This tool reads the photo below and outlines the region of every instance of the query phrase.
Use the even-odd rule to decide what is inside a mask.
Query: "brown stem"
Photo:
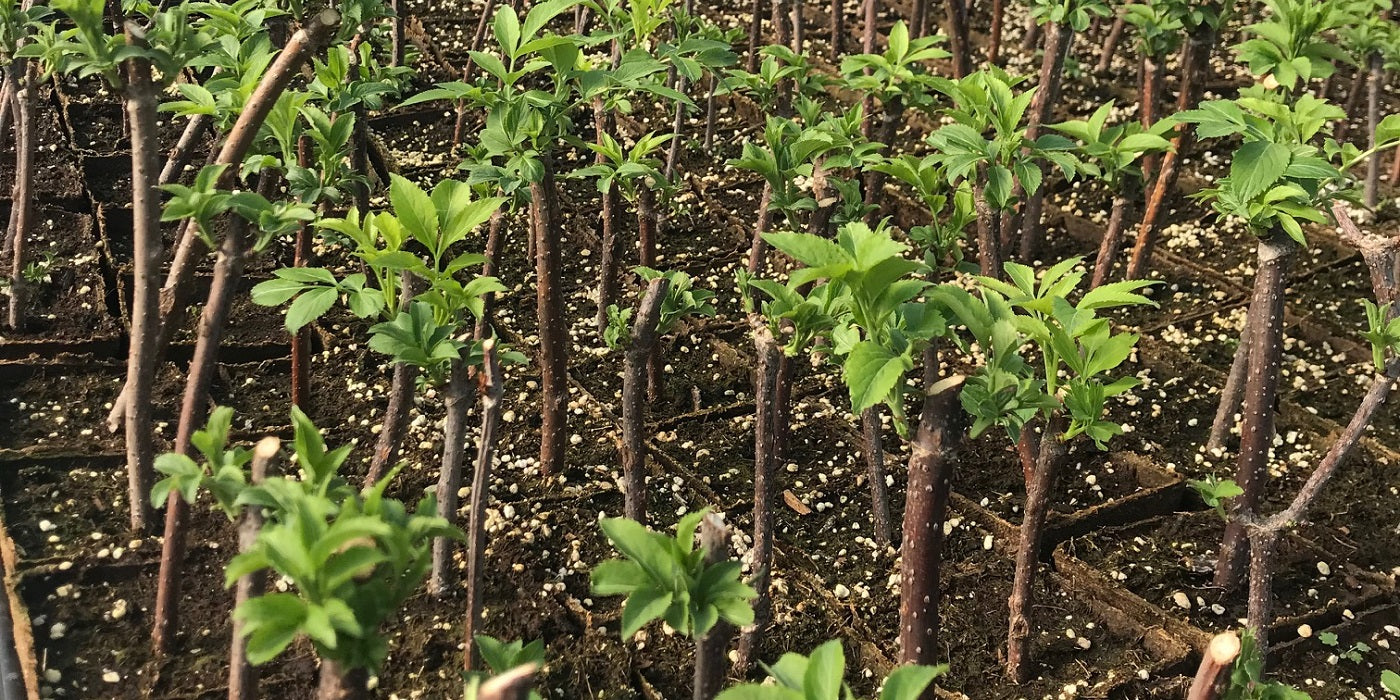
[[[1131,201],[1126,194],[1121,193],[1115,196],[1112,206],[1109,221],[1104,233],[1095,263],[1090,285],[1091,289],[1099,287],[1107,282],[1121,245],[1124,224]]]
[[[1095,69],[1097,74],[1107,74],[1111,66],[1112,61],[1122,37],[1126,22],[1121,12],[1115,19],[1102,45],[1100,57]]]
[[[637,185],[636,211],[638,227],[638,256],[639,264],[646,267],[654,267],[657,247],[657,236],[658,220],[655,204],[655,194],[651,187],[643,182]]]
[[[212,379],[217,367],[219,345],[244,267],[249,245],[248,224],[243,218],[231,217],[229,229],[222,242],[215,265],[209,299],[202,314],[195,347],[183,396],[176,438],[171,450],[178,454],[190,454],[192,433],[204,422]],[[186,524],[189,506],[177,492],[172,492],[166,504],[166,519],[154,615],[153,652],[158,658],[170,651],[178,625],[178,612],[186,539]]]
[[[1024,32],[1020,47],[1023,52],[1029,54],[1033,52],[1040,39],[1041,25],[1037,22],[1036,18],[1028,13],[1024,22]]]
[[[322,658],[316,700],[366,700],[368,696],[368,670],[359,668],[344,668],[339,663]]]
[[[844,4],[843,0],[831,0],[829,11],[829,28],[830,36],[829,41],[833,60],[839,60],[843,54],[845,29]]]
[[[1002,267],[1000,243],[1000,222],[1001,212],[990,204],[986,195],[987,167],[985,163],[977,165],[974,187],[974,204],[977,216],[978,255],[981,275],[1000,278]]]
[[[953,75],[954,79],[960,79],[971,73],[971,64],[969,31],[966,0],[945,0],[946,28],[949,39],[949,48],[952,55]]]
[[[1187,696],[1187,700],[1217,700],[1223,691],[1223,687],[1228,681],[1229,670],[1233,665],[1241,650],[1241,640],[1234,632],[1225,632],[1212,637]]]
[[[534,227],[537,316],[540,339],[541,389],[542,393],[541,440],[539,466],[544,475],[559,473],[564,469],[567,425],[567,382],[568,321],[564,313],[564,290],[556,286],[564,281],[561,271],[562,222],[553,165],[548,157],[542,157],[543,177],[530,185],[532,218]]]
[[[380,431],[363,484],[366,489],[381,480],[396,459],[408,426],[419,370],[416,365],[400,362],[394,365],[386,408]],[[401,276],[399,304],[399,312],[407,312],[421,285],[417,277],[405,271]]]
[[[881,125],[878,141],[883,144],[885,153],[892,154],[897,151],[895,143],[904,106],[903,101],[897,96],[892,96],[886,101],[881,117]],[[865,205],[871,209],[866,216],[866,224],[873,226],[879,220],[882,206],[886,173],[872,169],[865,174]]]
[[[473,34],[470,46],[468,47],[469,51],[481,51],[487,30],[491,22],[496,0],[486,0],[476,28]],[[462,69],[462,81],[470,84],[475,64],[468,53],[468,58]],[[454,152],[461,142],[460,138],[454,137]],[[459,115],[458,130],[461,131],[461,119]],[[464,114],[464,110],[458,114]]]
[[[159,184],[163,185],[175,183],[179,180],[180,175],[191,160],[196,146],[202,136],[213,125],[213,115],[207,114],[195,114],[187,123],[179,139],[169,152],[164,166],[159,175]]]
[[[792,48],[795,53],[802,54],[804,50],[805,40],[805,2],[798,0],[792,2],[791,16],[792,26]]]
[[[729,623],[721,619],[704,635],[696,640],[696,658],[692,696],[694,700],[712,700],[722,688],[725,678],[725,661],[734,630]],[[729,559],[728,530],[721,514],[708,513],[701,522],[699,532],[700,545],[704,552],[706,565],[713,566]]]
[[[1000,47],[1002,39],[1005,9],[1003,0],[992,0],[991,15],[986,63],[990,65],[998,65],[1000,57]]]
[[[443,431],[443,445],[439,478],[436,490],[437,515],[452,524],[456,524],[459,498],[458,494],[462,477],[462,465],[464,460],[468,410],[472,401],[472,389],[467,365],[458,357],[450,361],[449,381],[446,393],[446,412]],[[433,539],[432,548],[431,569],[427,584],[429,594],[441,597],[446,593],[451,582],[449,573],[452,561],[453,541],[445,536]]]
[[[279,97],[314,51],[332,37],[340,21],[339,13],[329,8],[320,12],[295,33],[266,72],[211,162],[228,166],[216,185],[217,189],[226,190],[233,189],[237,173],[257,134]],[[163,356],[178,329],[182,326],[194,292],[195,267],[207,249],[194,221],[190,220],[186,224],[177,243],[175,254],[161,290],[161,308],[162,320],[156,347],[157,356]],[[109,427],[119,423],[127,401],[124,387],[109,416]]]
[[[1017,552],[1012,592],[1009,598],[1009,625],[1007,659],[1008,675],[1018,683],[1025,683],[1032,676],[1031,639],[1034,632],[1033,609],[1033,587],[1039,563],[1040,554],[1051,495],[1060,466],[1066,453],[1066,444],[1059,439],[1063,419],[1057,416],[1047,424],[1045,433],[1040,440],[1040,451],[1033,480],[1027,486],[1026,505],[1020,530],[1020,540]]]
[[[878,33],[878,20],[880,8],[880,0],[863,0],[863,10],[862,51],[867,54],[876,54],[876,41]]]
[[[757,73],[760,61],[760,49],[764,4],[764,0],[752,0],[750,7],[751,16],[750,20],[746,64],[745,70],[750,73]]]
[[[1162,157],[1158,173],[1139,225],[1137,238],[1125,276],[1128,280],[1139,279],[1146,274],[1159,231],[1157,223],[1164,209],[1167,196],[1175,187],[1179,171],[1179,161],[1193,143],[1193,130],[1181,127],[1173,141],[1173,148]],[[1216,34],[1207,23],[1202,23],[1188,38],[1182,46],[1180,84],[1176,109],[1182,111],[1192,108],[1200,101],[1210,68],[1209,59]]]
[[[1250,331],[1250,317],[1247,315],[1225,384],[1222,390],[1219,404],[1206,445],[1207,454],[1223,456],[1226,441],[1243,401],[1245,378],[1249,363]]]
[[[775,463],[782,464],[787,460],[789,445],[791,413],[791,396],[793,377],[797,364],[783,351],[779,356],[773,399],[772,455]]]
[[[646,524],[647,502],[645,486],[646,462],[646,450],[644,442],[646,406],[645,395],[646,379],[644,375],[656,341],[662,306],[669,288],[669,280],[663,276],[651,280],[642,298],[632,326],[630,341],[625,355],[621,406],[623,427],[622,460],[624,479],[625,517]]]
[[[679,156],[679,151],[683,136],[685,103],[677,101],[675,105],[672,128],[672,136],[669,146],[664,171],[665,178],[669,181],[674,181],[676,166]],[[687,85],[685,76],[677,76],[675,89],[679,92],[685,93]]]
[[[402,10],[402,0],[388,0],[388,5],[392,16],[390,20],[390,65],[395,67],[400,66],[404,63],[405,54],[404,49],[404,18]]]
[[[1388,180],[1392,186],[1400,185],[1400,149],[1396,149],[1395,154],[1391,162]]]
[[[1279,531],[1267,529],[1253,529],[1248,533],[1249,547],[1249,580],[1247,624],[1254,637],[1255,647],[1261,664],[1266,663],[1269,640],[1269,628],[1273,600],[1272,587],[1275,557]]]
[[[1140,122],[1145,129],[1150,127],[1157,121],[1158,107],[1164,80],[1165,62],[1151,56],[1143,56],[1140,65],[1140,85],[1141,89],[1140,106]],[[1143,182],[1151,182],[1161,157],[1155,152],[1143,155],[1141,166]]]
[[[1384,80],[1384,59],[1380,53],[1374,53],[1370,56],[1369,67],[1371,75],[1368,92],[1367,120],[1368,128],[1368,147],[1373,149],[1377,146],[1376,135],[1381,116],[1380,101],[1382,84]],[[1379,199],[1379,179],[1381,154],[1378,150],[1369,157],[1364,188],[1364,204],[1372,210],[1377,206]]]
[[[12,196],[12,209],[9,250],[11,255],[10,292],[7,322],[12,330],[19,331],[23,329],[28,283],[23,274],[25,263],[25,237],[31,229],[35,211],[34,172],[34,156],[37,146],[37,129],[34,119],[40,65],[35,61],[26,59],[15,62],[12,75],[18,85],[15,94],[16,134],[16,154],[15,177]]]
[[[1230,517],[1221,547],[1214,580],[1215,585],[1227,591],[1236,589],[1242,580],[1247,544],[1244,522],[1251,520],[1263,496],[1274,429],[1274,417],[1282,352],[1284,315],[1284,290],[1288,269],[1298,246],[1284,233],[1276,233],[1267,239],[1261,240],[1258,247],[1259,264],[1249,311],[1249,356],[1241,424],[1241,445],[1234,481],[1244,492],[1230,502]]]
[[[232,638],[230,644],[230,664],[228,700],[256,700],[258,693],[258,669],[247,661],[247,639],[243,632],[244,622],[235,616],[232,621]],[[237,526],[239,554],[246,553],[254,546],[263,523],[261,506],[250,506],[243,509]],[[266,476],[268,466],[282,446],[278,438],[269,436],[263,439],[256,445],[250,471],[250,485],[256,486],[262,482]],[[263,594],[266,583],[266,570],[261,570],[240,576],[235,586],[234,611],[238,610],[247,601]]]
[[[1073,27],[1066,22],[1047,26],[1045,53],[1041,68],[1039,86],[1032,103],[1026,134],[1027,140],[1035,140],[1039,135],[1041,126],[1051,122],[1054,106],[1059,102],[1065,60],[1068,55],[1074,34]],[[1046,169],[1045,164],[1042,160],[1036,164],[1041,173],[1041,183],[1032,191],[1027,193],[1024,208],[1019,252],[1021,260],[1028,263],[1034,260],[1042,243],[1043,234],[1040,220],[1043,207]]]
[[[0,73],[0,80],[4,81],[0,85],[0,149],[4,148],[5,141],[8,137],[11,125],[11,121],[15,115],[15,82],[12,69]],[[6,242],[4,252],[8,255],[8,242]]]
[[[734,673],[743,676],[754,659],[758,641],[771,616],[771,599],[769,592],[773,555],[773,538],[772,505],[774,490],[773,480],[775,465],[772,455],[772,420],[774,392],[780,349],[767,324],[762,318],[750,318],[756,353],[755,394],[753,548],[751,552],[751,584],[758,593],[754,603],[754,624],[742,631]]]
[[[750,274],[759,274],[765,265],[767,257],[767,243],[763,236],[771,224],[771,214],[770,207],[772,195],[772,188],[770,183],[765,182],[760,198],[754,232],[747,264],[747,269]]]
[[[872,504],[871,520],[874,539],[879,546],[887,546],[891,541],[891,529],[884,457],[881,411],[878,405],[865,409],[860,415],[863,440],[862,448],[868,471]]]
[[[717,105],[716,94],[721,79],[713,72],[709,74],[709,87],[706,102],[706,117],[703,150],[708,153],[713,151],[716,124],[716,115]]]
[[[908,486],[902,529],[900,580],[900,663],[934,665],[939,659],[938,637],[940,632],[939,606],[941,593],[940,576],[944,535],[943,529],[956,457],[966,433],[964,413],[957,402],[964,378],[958,375],[943,379],[936,349],[930,347],[923,352],[925,392],[918,427],[910,446]],[[931,690],[923,696],[927,700],[934,697]]]
[[[774,36],[773,44],[783,46],[791,46],[791,19],[787,4],[788,0],[771,0],[770,7],[771,11],[770,22]]]
[[[494,339],[488,338],[483,341],[483,370],[480,376],[481,414],[482,425],[471,489],[468,527],[466,532],[468,557],[467,562],[465,642],[463,662],[465,672],[481,666],[475,638],[482,612],[484,593],[482,585],[486,541],[485,522],[493,456],[501,413],[501,399],[504,387]]]
[[[484,255],[486,259],[482,271],[482,276],[497,276],[498,262],[501,255],[502,235],[506,211],[504,206],[495,211],[491,216],[488,226],[488,233]],[[477,320],[474,330],[474,340],[482,341],[487,338],[494,314],[496,298],[494,293],[488,293],[483,298],[483,308],[481,316]]]
[[[310,371],[311,327],[308,325],[298,329],[294,335],[291,346],[291,404],[306,411],[309,407],[310,395]],[[310,224],[305,222],[296,232],[294,251],[294,266],[301,268],[309,265],[312,251]],[[299,167],[311,168],[311,139],[304,134],[299,137],[297,147],[297,159]]]
[[[1350,126],[1356,119],[1362,94],[1367,92],[1366,85],[1369,79],[1369,71],[1358,68],[1355,73],[1344,107],[1345,117],[1336,128],[1336,138],[1339,143],[1345,141],[1350,131]]]
[[[159,277],[162,245],[160,221],[161,206],[156,177],[158,144],[157,127],[157,93],[148,59],[134,57],[125,62],[124,103],[131,134],[132,154],[133,278],[130,330],[131,340],[127,366],[127,381],[131,388],[124,422],[128,473],[128,497],[131,503],[130,524],[133,532],[142,532],[148,527],[152,513],[149,497],[153,477],[154,443],[152,431],[152,394],[155,377],[156,358],[154,354],[159,318]],[[127,23],[127,43],[145,46],[144,35],[135,24]]]

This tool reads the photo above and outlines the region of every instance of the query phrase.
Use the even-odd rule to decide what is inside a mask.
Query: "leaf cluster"
[[[646,624],[659,618],[679,633],[694,639],[702,637],[721,619],[740,627],[753,623],[753,611],[749,601],[758,594],[740,579],[741,567],[738,561],[727,560],[711,565],[705,563],[706,550],[694,548],[695,532],[707,511],[703,510],[681,517],[674,537],[651,531],[635,521],[624,518],[601,519],[600,526],[609,540],[624,557],[600,562],[591,573],[591,589],[594,596],[626,595],[621,622],[621,637],[627,640]]]

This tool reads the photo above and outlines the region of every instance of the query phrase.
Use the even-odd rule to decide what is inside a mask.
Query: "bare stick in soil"
[[[480,376],[481,414],[481,432],[471,490],[468,528],[466,533],[468,558],[467,562],[465,644],[463,661],[465,672],[480,667],[475,638],[483,606],[482,578],[485,561],[485,523],[492,464],[501,412],[501,401],[504,385],[495,349],[497,341],[489,338],[483,341],[483,371]]]
[[[1354,76],[1343,109],[1345,117],[1336,127],[1335,137],[1339,143],[1346,140],[1353,122],[1357,121],[1357,114],[1363,93],[1367,93],[1366,87],[1370,77],[1369,71],[1359,67],[1354,72]]]
[[[1046,25],[1046,44],[1041,69],[1039,86],[1032,103],[1026,133],[1026,139],[1032,141],[1039,136],[1042,125],[1050,123],[1054,107],[1059,101],[1065,60],[1068,55],[1074,34],[1073,28],[1067,23],[1052,24]],[[1042,161],[1038,166],[1042,176],[1040,185],[1026,195],[1022,225],[1019,254],[1022,261],[1027,263],[1034,260],[1040,249],[1043,235],[1040,220],[1043,207],[1045,165]]]
[[[130,327],[131,339],[127,365],[127,382],[131,389],[124,423],[128,476],[128,497],[131,503],[130,525],[133,532],[145,531],[150,523],[151,510],[149,496],[153,479],[154,439],[152,428],[153,389],[156,363],[155,348],[159,319],[159,277],[162,245],[160,219],[161,207],[156,170],[158,166],[157,93],[152,78],[150,62],[146,58],[133,57],[125,61],[124,103],[130,130],[131,154],[133,237],[133,279]],[[126,28],[128,44],[145,44],[140,28],[129,22]]]
[[[247,661],[247,639],[242,632],[244,622],[235,616],[232,621],[232,637],[230,645],[229,700],[253,700],[257,699],[258,669]],[[250,485],[255,486],[261,483],[266,476],[268,466],[280,449],[281,443],[278,438],[269,436],[261,440],[256,446],[250,468]],[[249,506],[244,508],[237,526],[239,553],[245,553],[253,547],[263,523],[261,506]],[[245,602],[264,593],[266,581],[266,570],[261,570],[240,576],[235,585],[234,611]]]
[[[669,288],[669,280],[662,276],[650,281],[642,299],[631,330],[631,338],[625,354],[621,409],[623,414],[622,462],[624,475],[625,517],[646,524],[647,498],[645,487],[646,453],[644,438],[646,405],[645,392],[647,381],[645,374],[656,342],[662,304]]]
[[[26,298],[28,294],[28,283],[23,274],[25,263],[25,239],[32,226],[35,207],[34,176],[34,158],[37,146],[37,129],[34,118],[39,72],[39,64],[31,59],[16,62],[11,77],[19,81],[15,93],[16,164],[12,198],[12,211],[9,249],[11,254],[10,293],[7,322],[12,330],[19,331],[23,329]]]
[[[749,30],[746,64],[746,71],[750,73],[756,73],[759,67],[762,24],[764,9],[764,0],[753,0],[750,9],[751,14]]]
[[[879,546],[887,546],[891,540],[891,529],[884,457],[881,412],[877,405],[866,409],[861,413],[862,437],[862,448],[867,466],[872,505],[871,519],[874,539]]]
[[[1255,279],[1253,296],[1248,313],[1250,330],[1248,366],[1242,412],[1240,453],[1234,481],[1244,492],[1230,503],[1231,522],[1227,525],[1216,569],[1214,584],[1227,591],[1234,590],[1241,584],[1248,545],[1243,523],[1252,519],[1262,497],[1266,479],[1269,453],[1274,433],[1274,415],[1282,353],[1284,314],[1284,288],[1289,266],[1298,246],[1285,234],[1280,232],[1258,242],[1259,264]]]
[[[465,456],[467,416],[472,399],[472,393],[468,368],[461,358],[453,358],[449,372],[449,382],[446,393],[446,412],[443,431],[443,446],[438,484],[436,490],[437,515],[454,525],[457,520],[459,486],[462,479],[462,466]],[[454,546],[453,540],[445,536],[433,539],[431,567],[427,587],[430,594],[441,597],[446,593],[450,583],[449,574]]]
[[[417,366],[401,362],[394,365],[385,413],[364,482],[364,487],[368,488],[379,481],[395,462],[408,426],[419,370]],[[419,278],[405,271],[401,278],[399,311],[407,311],[420,285]]]
[[[502,231],[504,224],[506,211],[504,206],[493,213],[488,224],[488,234],[484,254],[486,258],[481,275],[485,277],[492,277],[497,276],[498,260],[501,254],[502,238]],[[494,293],[487,293],[483,298],[482,314],[477,320],[474,330],[474,340],[481,341],[486,340],[494,314],[496,299]]]
[[[1038,568],[1050,498],[1059,469],[1066,453],[1066,445],[1058,438],[1063,429],[1058,425],[1062,419],[1057,417],[1048,424],[1040,442],[1040,449],[1033,478],[1027,486],[1026,503],[1020,530],[1020,539],[1016,556],[1012,592],[1009,599],[1009,625],[1007,659],[1008,674],[1015,682],[1024,683],[1032,676],[1033,668],[1031,638],[1035,628],[1032,617],[1034,584]]]
[[[1165,68],[1165,61],[1149,55],[1145,55],[1141,58],[1139,73],[1140,93],[1139,116],[1143,129],[1148,129],[1157,121],[1159,97],[1163,88]],[[1142,182],[1147,183],[1152,181],[1160,160],[1160,155],[1156,153],[1148,153],[1143,155],[1141,162]]]
[[[534,226],[537,315],[540,340],[542,407],[540,469],[543,475],[559,473],[564,469],[567,422],[567,381],[568,321],[564,314],[563,302],[564,290],[556,286],[564,281],[561,269],[562,223],[553,166],[547,157],[542,159],[543,173],[541,180],[530,184],[532,217]]]
[[[1180,128],[1172,143],[1173,147],[1161,159],[1157,175],[1138,227],[1138,235],[1125,276],[1127,280],[1139,279],[1146,274],[1158,234],[1157,223],[1164,210],[1166,199],[1175,188],[1180,169],[1180,160],[1194,142],[1194,132],[1187,128]],[[1193,108],[1200,101],[1210,69],[1209,60],[1216,33],[1204,22],[1190,33],[1181,50],[1181,68],[1178,97],[1176,108],[1178,112]]]
[[[262,80],[247,101],[236,123],[230,130],[212,163],[228,166],[215,187],[224,190],[232,189],[236,175],[258,132],[280,96],[312,54],[332,36],[340,21],[339,13],[329,8],[320,12],[295,33],[264,75]],[[163,356],[175,334],[184,323],[186,310],[191,301],[196,266],[207,249],[194,222],[190,221],[184,227],[170,268],[161,291],[161,308],[162,320],[156,347],[157,356]],[[125,386],[108,417],[109,428],[114,431],[121,422],[128,401]]]
[[[842,0],[831,0],[829,11],[829,23],[831,56],[834,61],[839,61],[843,53],[845,34],[844,4]]]
[[[946,29],[949,40],[950,51],[952,55],[953,75],[954,79],[960,79],[971,73],[971,42],[969,36],[969,32],[966,0],[945,0],[946,22]],[[927,27],[920,34],[926,33]]]
[[[980,273],[985,276],[998,277],[1002,274],[1003,269],[1000,245],[1000,233],[1002,212],[991,205],[986,196],[987,168],[986,164],[978,164],[974,186],[974,203],[977,219],[978,254]]]
[[[196,145],[213,123],[213,115],[207,114],[196,114],[188,121],[180,137],[168,153],[166,161],[159,175],[159,185],[165,185],[177,182],[185,168],[191,161]]]
[[[1228,678],[1228,674],[1241,650],[1241,640],[1233,631],[1219,634],[1212,638],[1187,695],[1187,700],[1215,700],[1219,697]]]
[[[1034,16],[1027,13],[1024,25],[1024,32],[1020,46],[1021,50],[1025,53],[1032,54],[1036,46],[1040,40],[1041,27]]]
[[[1109,221],[1104,233],[1095,263],[1090,285],[1091,289],[1099,287],[1107,282],[1121,245],[1125,224],[1131,205],[1131,199],[1127,192],[1121,192],[1114,197],[1111,208]]]
[[[987,65],[998,65],[1000,57],[1000,47],[1002,38],[1004,21],[1004,0],[992,0],[991,16],[986,61]]]
[[[1248,529],[1250,548],[1250,575],[1248,623],[1262,658],[1266,658],[1273,597],[1272,587],[1277,539],[1287,527],[1303,520],[1323,488],[1344,463],[1391,394],[1400,375],[1400,359],[1391,360],[1374,378],[1351,418],[1286,509],[1264,520],[1246,520],[1241,524]],[[1344,240],[1360,249],[1370,271],[1374,293],[1379,304],[1394,303],[1397,293],[1396,251],[1400,249],[1400,240],[1386,240],[1363,236],[1348,216],[1342,203],[1332,206]]]
[[[1376,133],[1381,117],[1380,101],[1382,84],[1384,80],[1384,60],[1380,53],[1374,53],[1370,56],[1369,65],[1371,76],[1368,92],[1367,122],[1368,126],[1368,148],[1374,149],[1376,145]],[[1372,210],[1377,206],[1379,199],[1379,180],[1381,153],[1376,151],[1368,158],[1366,177],[1364,187],[1364,204]]]
[[[938,643],[939,632],[940,575],[944,534],[943,527],[957,453],[966,434],[964,413],[958,401],[964,378],[960,376],[941,378],[937,351],[931,346],[923,352],[925,392],[918,427],[910,447],[908,487],[902,530],[900,581],[900,663],[932,665],[937,662],[941,653]]]
[[[777,368],[781,351],[764,318],[750,319],[756,354],[755,391],[755,430],[753,544],[751,555],[752,585],[759,595],[754,601],[754,624],[742,631],[734,673],[743,676],[753,661],[759,639],[771,615],[771,597],[769,591],[772,572],[773,546],[772,504],[774,491],[773,474],[775,467],[772,457],[772,407]]]
[[[1126,23],[1122,13],[1118,13],[1101,48],[1100,57],[1095,69],[1096,73],[1103,75],[1107,74],[1111,66],[1112,61],[1122,37]]]
[[[1236,420],[1243,400],[1245,379],[1245,375],[1248,368],[1250,337],[1251,332],[1249,315],[1247,315],[1225,384],[1222,390],[1220,401],[1205,448],[1208,454],[1219,457],[1224,454],[1226,440]]]
[[[771,185],[765,182],[759,202],[757,217],[747,264],[747,271],[751,274],[758,274],[763,268],[766,262],[768,245],[762,234],[766,232],[771,224],[771,212],[769,207],[771,202],[772,192]]]
[[[478,691],[477,700],[528,700],[530,692],[534,685],[534,676],[536,669],[533,664],[527,664],[503,673],[493,678],[482,685]]]
[[[734,631],[731,625],[721,618],[706,634],[696,640],[696,658],[693,685],[693,700],[712,700],[722,689],[725,678],[727,655]],[[705,550],[705,561],[707,568],[729,559],[728,530],[721,514],[708,513],[701,522],[699,531],[700,545]]]
[[[247,222],[240,217],[233,217],[218,254],[209,298],[202,315],[182,401],[177,433],[172,451],[183,455],[191,451],[190,439],[194,431],[204,422],[209,398],[209,387],[217,368],[218,350],[242,272],[250,243]],[[189,505],[176,491],[167,499],[164,537],[154,612],[153,653],[160,658],[171,650],[178,623],[178,610],[183,571]]]
[[[316,700],[365,700],[368,696],[368,670],[361,668],[344,668],[338,663],[328,660],[321,660]]]
[[[292,338],[290,363],[291,375],[291,404],[305,411],[309,409],[310,393],[310,371],[311,327],[307,325],[298,329]],[[306,222],[299,226],[295,235],[294,252],[294,267],[304,267],[309,265],[312,251],[310,223]],[[311,139],[304,134],[299,137],[297,147],[297,158],[299,167],[311,168]]]
[[[881,118],[881,125],[877,140],[884,145],[886,152],[892,154],[898,152],[896,141],[899,127],[904,108],[903,100],[893,95],[883,107]],[[885,173],[871,168],[865,175],[865,205],[873,208],[866,216],[866,224],[873,226],[878,222],[882,208],[885,182],[887,177]]]

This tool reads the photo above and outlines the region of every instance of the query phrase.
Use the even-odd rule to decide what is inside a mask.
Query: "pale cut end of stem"
[[[254,452],[255,459],[270,460],[275,456],[281,448],[281,440],[275,436],[266,436],[255,445]]]
[[[1241,650],[1241,640],[1235,632],[1226,632],[1217,635],[1212,639],[1207,649],[1207,653],[1215,664],[1223,666],[1233,663]]]
[[[493,678],[482,685],[477,693],[477,700],[526,700],[533,685],[535,673],[538,667],[534,664],[526,664],[512,669]]]

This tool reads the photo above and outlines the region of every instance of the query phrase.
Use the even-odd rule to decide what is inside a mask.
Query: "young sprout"
[[[774,683],[748,683],[733,687],[720,694],[716,700],[855,700],[855,696],[844,681],[846,666],[844,651],[840,640],[831,640],[814,649],[809,657],[795,653],[786,653],[775,663],[765,668]],[[932,666],[906,665],[893,670],[883,684],[878,700],[918,700],[935,680],[947,672],[947,665]]]
[[[703,510],[681,517],[674,537],[651,531],[635,521],[624,518],[602,519],[600,526],[608,539],[624,557],[598,563],[591,575],[591,591],[595,596],[626,595],[621,620],[620,637],[629,639],[646,624],[660,618],[680,634],[695,639],[702,637],[721,620],[736,626],[749,625],[753,620],[753,609],[748,602],[758,594],[740,580],[741,563],[731,560],[710,564],[705,561],[706,550],[694,547],[696,531],[708,511]]]

